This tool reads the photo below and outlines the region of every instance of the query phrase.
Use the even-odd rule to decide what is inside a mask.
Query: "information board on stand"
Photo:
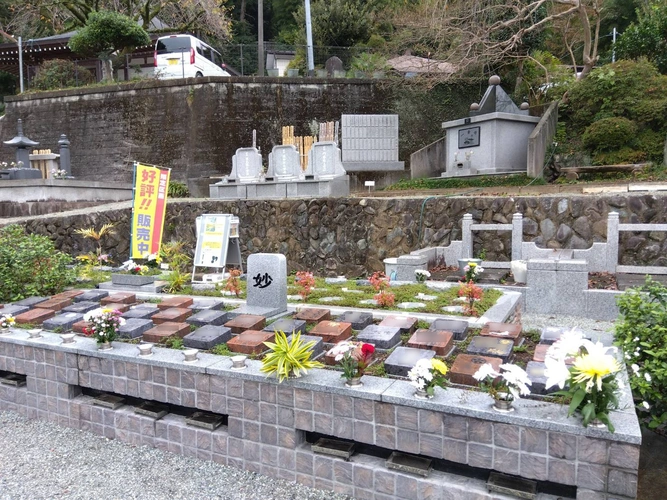
[[[204,214],[196,218],[197,242],[193,263],[192,282],[197,283],[207,282],[216,280],[206,280],[198,281],[194,279],[198,267],[222,269],[216,276],[218,277],[217,281],[221,281],[226,269],[229,265],[236,265],[243,271],[239,241],[239,218],[230,214]]]

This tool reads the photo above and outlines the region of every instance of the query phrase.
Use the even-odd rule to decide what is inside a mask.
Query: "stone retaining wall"
[[[138,358],[136,345],[116,343],[113,351],[99,352],[93,340],[80,338],[74,346],[62,345],[58,334],[44,334],[42,339],[28,340],[24,330],[0,337],[0,370],[27,375],[25,387],[0,386],[0,408],[138,445],[146,445],[350,495],[360,499],[490,499],[498,496],[487,492],[484,478],[491,470],[576,487],[576,500],[635,498],[641,436],[629,393],[623,393],[621,404],[628,409],[611,414],[617,432],[581,427],[578,417],[567,419],[565,406],[533,400],[518,400],[514,414],[492,412],[488,394],[450,388],[429,401],[415,400],[413,387],[405,381],[365,376],[362,388],[346,389],[337,371],[313,370],[308,375],[279,384],[259,373],[260,362],[249,361],[246,371],[232,371],[229,358],[201,353],[197,364],[184,364],[182,352],[157,348],[150,358]],[[159,420],[136,414],[129,404],[113,410],[93,405],[92,397],[81,394],[83,387],[227,415],[227,424],[213,431],[188,426],[183,415],[170,414]],[[476,470],[469,476],[434,470],[426,479],[386,468],[382,456],[394,450],[441,460]],[[313,453],[305,439],[308,431],[376,447],[383,453],[354,455],[349,462]]]
[[[471,213],[475,222],[508,224],[516,211],[523,214],[523,240],[547,248],[587,248],[594,242],[606,242],[607,214],[611,211],[619,212],[620,222],[667,223],[667,196],[655,194],[592,196],[492,197],[364,198],[246,201],[176,200],[168,202],[164,240],[176,239],[184,242],[191,250],[195,244],[195,217],[203,213],[231,213],[240,217],[240,240],[244,261],[251,252],[283,253],[287,256],[289,270],[309,270],[319,274],[361,276],[375,270],[384,270],[383,259],[407,254],[420,248],[446,246],[453,240],[461,240],[461,222],[464,214]],[[129,254],[130,209],[128,204],[121,208],[42,217],[20,221],[29,231],[50,236],[60,249],[74,255],[93,250],[93,244],[74,234],[74,229],[92,226],[99,228],[104,222],[119,222],[117,235],[106,240],[104,250],[118,262],[125,260]],[[619,264],[667,266],[667,233],[622,233],[620,239]],[[511,245],[510,232],[480,231],[474,233],[473,252],[476,256],[484,247],[489,261],[510,261]]]

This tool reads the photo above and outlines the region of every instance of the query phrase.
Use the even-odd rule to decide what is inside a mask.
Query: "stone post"
[[[619,214],[616,212],[610,212],[608,215],[607,240],[606,249],[606,272],[615,273],[618,264],[619,244]]]
[[[523,230],[523,215],[520,213],[514,213],[512,219],[512,237],[511,243],[512,247],[511,260],[521,260],[522,256]]]
[[[60,169],[67,172],[67,176],[71,175],[70,147],[70,142],[67,138],[65,134],[61,134],[59,142],[58,140],[60,159]]]
[[[462,222],[462,245],[461,254],[460,258],[464,259],[473,257],[473,242],[472,231],[471,227],[473,223],[473,219],[472,214],[464,214]]]

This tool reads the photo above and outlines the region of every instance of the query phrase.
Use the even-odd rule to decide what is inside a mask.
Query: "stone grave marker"
[[[484,356],[496,356],[502,358],[503,362],[507,363],[513,352],[514,342],[510,339],[490,337],[475,336],[471,341],[466,352],[470,354]]]
[[[110,302],[112,303],[104,304],[101,308],[106,308],[118,311],[121,313],[123,313],[130,310],[130,305],[128,304]]]
[[[311,335],[315,335],[321,337],[325,343],[336,343],[342,340],[348,339],[351,335],[352,331],[351,324],[343,322],[321,321],[310,332]]]
[[[168,322],[175,322],[179,323],[184,322],[192,315],[192,310],[188,308],[182,308],[172,307],[172,308],[161,310],[155,314],[151,317],[152,321],[157,325]]]
[[[316,180],[329,180],[337,177],[346,175],[341,159],[341,152],[335,142],[317,142],[312,145],[308,155],[308,169],[314,176]]]
[[[562,327],[544,327],[541,332],[540,343],[545,344],[552,344],[560,339],[561,335],[569,329]]]
[[[302,335],[306,333],[306,321],[287,318],[282,318],[277,320],[264,328],[263,331],[272,332],[282,331],[284,333],[288,336],[292,333],[301,333]]]
[[[342,60],[336,56],[332,56],[326,60],[325,64],[325,68],[327,72],[328,76],[333,76],[335,71],[340,71],[338,72],[344,71],[344,68]]]
[[[142,318],[128,318],[125,323],[119,327],[118,332],[120,337],[134,339],[142,336],[146,332],[154,327],[153,322],[148,319]]]
[[[443,331],[422,329],[418,329],[409,340],[407,344],[408,347],[423,349],[429,349],[435,351],[437,355],[446,357],[453,350],[453,333],[448,331]]]
[[[98,302],[105,298],[109,295],[109,292],[105,290],[88,290],[82,294],[75,297],[74,300],[76,302],[89,301],[94,302]]]
[[[536,344],[533,359],[534,362],[543,363],[547,354],[548,350],[551,346],[550,344]],[[573,365],[575,358],[573,357],[569,357],[564,360],[566,365]]]
[[[193,299],[189,297],[180,296],[177,296],[164,299],[159,303],[157,305],[158,309],[163,310],[173,308],[189,308],[193,303]]]
[[[84,330],[86,328],[90,328],[91,326],[90,322],[85,321],[81,321],[77,322],[72,325],[72,331],[78,333],[85,333]]]
[[[100,307],[99,303],[90,301],[80,301],[68,306],[63,308],[63,312],[71,312],[83,314],[92,310],[96,309]]]
[[[132,293],[124,292],[116,292],[100,300],[100,303],[105,306],[111,304],[134,304],[136,301],[136,294]]]
[[[135,307],[123,313],[122,312],[122,317],[126,319],[132,319],[130,318],[139,319],[149,319],[158,312],[157,308]]]
[[[63,332],[69,331],[75,323],[83,319],[83,314],[74,312],[66,312],[68,313],[59,314],[53,317],[48,319],[43,322],[42,327],[46,330],[52,331],[59,329]]]
[[[512,340],[515,346],[519,346],[523,343],[522,328],[521,324],[516,324],[493,322],[488,322],[481,330],[480,335],[499,338],[507,338]]]
[[[373,317],[372,313],[361,312],[353,311],[346,311],[339,316],[335,319],[340,322],[346,322],[351,324],[353,330],[362,330],[373,323]]]
[[[47,300],[49,300],[49,297],[42,297],[36,296],[34,297],[29,297],[12,303],[11,305],[16,306],[23,306],[27,308],[31,308],[38,304]]]
[[[309,324],[318,323],[321,321],[329,320],[331,316],[329,309],[317,308],[312,308],[303,308],[297,312],[294,316],[295,319],[304,320]]]
[[[5,305],[2,309],[2,314],[10,314],[15,317],[26,312],[30,310],[30,306],[18,305],[14,304]]]
[[[263,344],[266,342],[272,342],[275,338],[275,334],[272,332],[267,332],[255,330],[246,330],[246,331],[234,337],[227,342],[227,345],[230,351],[248,355],[255,354],[259,354],[267,350],[269,348]]]
[[[269,166],[267,171],[266,178],[269,181],[286,182],[298,180],[302,175],[300,156],[298,151],[294,145],[277,145],[272,148],[272,151],[269,155]]]
[[[391,375],[407,377],[408,371],[414,367],[418,360],[423,359],[431,360],[435,355],[435,352],[430,350],[418,349],[399,346],[391,353],[385,361],[385,372]]]
[[[300,338],[304,344],[314,340],[315,343],[311,349],[312,354],[310,359],[315,359],[319,357],[323,353],[324,349],[324,343],[321,337],[302,334]],[[288,341],[291,342],[293,335],[288,335]]]
[[[221,311],[208,309],[197,312],[185,320],[188,323],[200,327],[208,325],[217,326],[222,326],[230,319],[229,314],[225,311]]]
[[[228,182],[251,183],[260,181],[263,168],[261,155],[255,147],[249,147],[247,148],[241,148],[237,149],[235,154],[232,159],[232,171],[228,178]]]
[[[359,332],[356,340],[372,344],[378,349],[387,350],[399,345],[401,339],[401,329],[398,327],[375,325],[369,325]]]
[[[286,257],[282,254],[256,253],[249,256],[247,260],[247,296],[246,305],[234,310],[232,314],[249,314],[269,317],[287,311],[287,274]]]
[[[526,366],[526,372],[532,383],[530,389],[532,394],[538,394],[543,395],[560,389],[556,386],[547,391],[546,386],[545,365],[546,364],[533,361],[529,361]]]
[[[230,328],[208,324],[199,328],[193,332],[185,336],[183,339],[184,346],[190,348],[194,348],[202,350],[208,350],[220,344],[226,343],[232,339],[232,333]]]
[[[414,332],[418,321],[417,318],[408,316],[400,315],[386,316],[379,324],[381,326],[396,327],[400,329],[401,333],[410,334]]]
[[[15,316],[16,323],[21,324],[41,324],[45,321],[54,316],[55,316],[55,311],[48,309],[41,309],[35,308],[24,312]]]
[[[224,302],[222,299],[212,298],[194,298],[191,306],[188,306],[192,309],[196,311],[209,310],[224,310]]]
[[[469,326],[467,321],[459,320],[441,319],[437,319],[432,322],[429,329],[434,330],[451,331],[454,335],[454,340],[459,341],[466,339]]]
[[[190,325],[186,323],[176,323],[168,322],[156,326],[144,332],[143,337],[144,341],[152,343],[159,343],[164,342],[168,337],[177,336],[182,338],[190,332]],[[147,321],[145,320],[134,320],[137,321]]]
[[[472,377],[484,363],[490,363],[497,372],[502,362],[501,358],[466,354],[459,354],[456,358],[450,370],[450,379],[451,383],[474,386],[478,386],[478,382]]]
[[[224,324],[224,326],[230,328],[233,334],[240,334],[248,330],[260,330],[265,327],[266,322],[266,318],[262,316],[244,314],[244,315],[237,316]]]
[[[59,311],[73,303],[73,298],[52,298],[48,300],[39,303],[34,306],[36,308],[47,309],[52,310],[56,312]]]

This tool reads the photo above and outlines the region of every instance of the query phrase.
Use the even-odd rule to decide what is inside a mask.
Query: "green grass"
[[[224,356],[230,356],[234,354],[229,349],[226,343],[222,343],[224,344],[219,344],[213,347],[210,351],[211,353]]]
[[[473,178],[468,178],[416,179],[403,179],[396,183],[386,188],[385,191],[426,189],[469,188],[478,188],[502,186],[513,186],[540,185],[547,184],[543,179],[532,179],[524,174],[514,174],[512,175],[504,175],[484,176]]]

